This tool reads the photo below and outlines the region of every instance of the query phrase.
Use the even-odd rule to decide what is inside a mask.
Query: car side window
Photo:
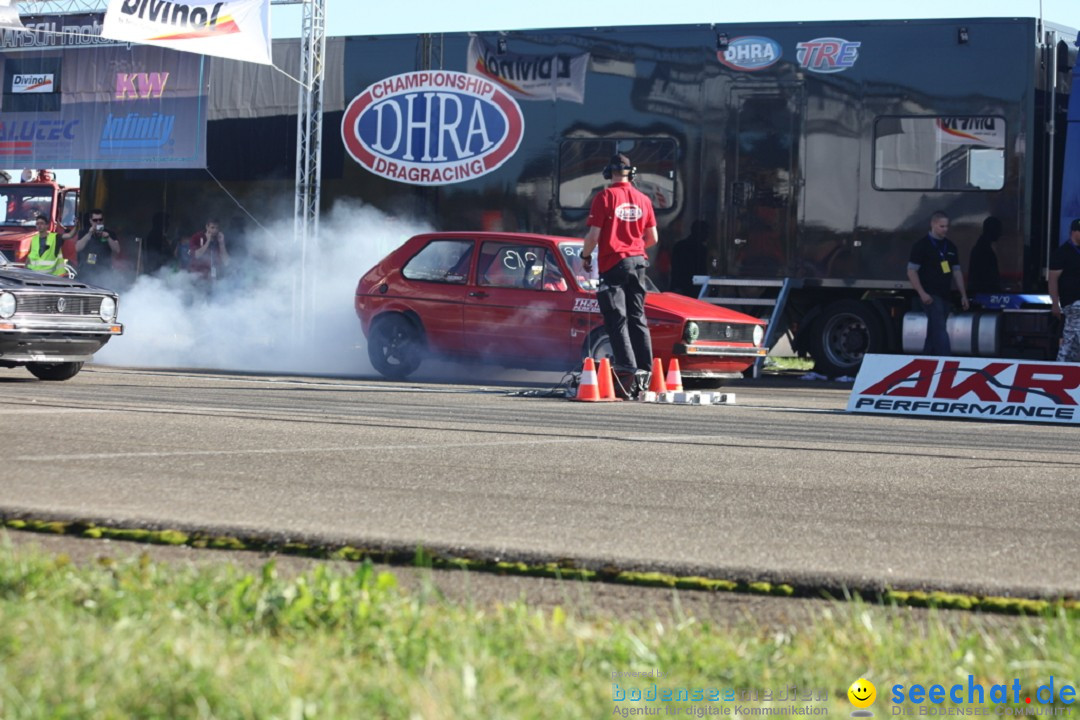
[[[470,240],[433,240],[409,260],[402,270],[403,276],[411,280],[418,280],[456,284],[465,284],[468,278],[469,269],[474,242]]]
[[[557,274],[558,268],[548,256],[547,250],[542,247],[500,242],[485,242],[481,249],[478,274],[478,284],[483,286],[509,288],[542,290],[547,280],[547,266],[553,266]]]

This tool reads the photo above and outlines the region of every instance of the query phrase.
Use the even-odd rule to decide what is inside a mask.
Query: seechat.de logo
[[[369,86],[348,105],[342,123],[342,137],[346,148],[354,160],[373,173],[398,182],[416,185],[443,185],[466,181],[492,172],[514,155],[523,137],[524,119],[517,102],[494,82],[483,77],[458,72],[433,70],[406,73],[381,80]]]
[[[854,66],[857,59],[861,42],[829,37],[831,38],[819,38],[803,42],[797,44],[797,59],[800,65],[810,71],[818,73],[832,73],[841,72]]]
[[[718,60],[726,66],[737,70],[750,71],[757,71],[768,67],[776,63],[782,55],[782,49],[779,43],[769,38],[756,36],[743,36],[732,39],[726,50],[717,52]]]

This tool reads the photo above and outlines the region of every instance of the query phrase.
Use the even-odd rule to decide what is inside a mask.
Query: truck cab
[[[49,232],[55,232],[59,235],[77,224],[77,214],[79,189],[65,187],[50,179],[46,171],[42,171],[30,182],[0,184],[0,250],[16,264],[25,264],[30,249],[31,241],[36,232],[35,221],[39,214],[49,219]],[[64,241],[63,253],[69,264],[76,265],[75,238]]]

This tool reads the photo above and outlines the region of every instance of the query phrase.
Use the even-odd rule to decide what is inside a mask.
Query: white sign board
[[[932,357],[897,355],[866,355],[857,377],[847,407],[847,412],[854,412],[1027,422],[1080,423],[1080,366],[1068,363],[982,358]]]

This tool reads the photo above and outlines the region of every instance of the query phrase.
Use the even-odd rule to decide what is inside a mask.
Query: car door
[[[404,264],[401,273],[406,282],[404,297],[397,302],[416,314],[422,324],[429,348],[439,354],[461,354],[468,343],[463,341],[462,332],[463,306],[470,288],[468,282],[474,253],[475,241],[471,239],[435,237],[428,242]]]
[[[560,364],[564,362],[571,343],[570,311],[573,303],[573,295],[552,248],[536,243],[495,240],[481,242],[475,281],[464,308],[463,337],[472,354],[492,360],[527,366]]]

